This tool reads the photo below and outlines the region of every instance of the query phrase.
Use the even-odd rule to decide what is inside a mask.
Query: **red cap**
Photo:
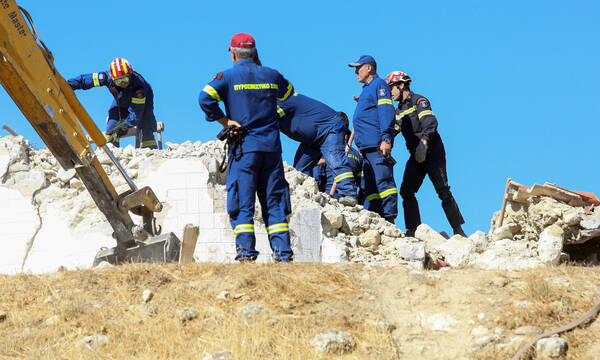
[[[245,33],[236,33],[232,38],[230,44],[230,48],[227,50],[231,51],[231,47],[244,48],[254,48],[255,46],[255,41],[253,37],[249,34]]]

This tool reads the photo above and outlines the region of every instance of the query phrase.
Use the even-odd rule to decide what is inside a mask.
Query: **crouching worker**
[[[119,146],[119,138],[127,133],[129,128],[137,126],[140,133],[141,147],[146,148],[157,149],[157,144],[153,134],[157,129],[157,124],[153,110],[153,102],[154,98],[153,91],[149,83],[138,73],[134,71],[130,63],[122,58],[117,58],[110,63],[109,72],[99,72],[88,74],[84,74],[67,81],[73,90],[87,90],[95,87],[106,86],[114,98],[108,112],[106,131],[107,138],[114,146]]]
[[[326,104],[301,94],[295,93],[289,99],[278,103],[278,113],[281,118],[279,124],[281,131],[290,138],[301,143],[298,148],[294,160],[294,168],[308,175],[314,176],[313,169],[322,157],[325,161],[328,169],[333,173],[339,195],[339,202],[344,205],[353,206],[357,204],[356,192],[357,188],[352,170],[347,165],[345,161],[345,149],[346,143],[344,139],[346,128],[340,114]]]
[[[255,247],[254,219],[255,196],[258,195],[264,221],[275,261],[284,262],[292,261],[293,254],[290,245],[290,236],[286,217],[291,211],[289,188],[284,176],[277,112],[277,100],[285,101],[293,92],[293,87],[278,71],[260,65],[253,37],[248,34],[240,33],[233,36],[230,46],[234,67],[217,74],[214,78],[200,93],[199,103],[209,122],[216,121],[229,130],[230,136],[243,136],[229,150],[227,182],[227,208],[236,241],[236,261],[254,261],[259,254]],[[226,115],[221,109],[218,104],[221,100],[225,103]]]
[[[353,196],[358,198],[358,203],[362,204],[364,200],[364,195],[360,189],[362,185],[362,170],[363,162],[362,155],[355,149],[351,147],[350,138],[351,132],[349,129],[349,120],[347,116],[344,112],[338,112],[345,126],[345,134],[344,139],[346,144],[346,149],[342,163],[345,168],[350,170],[352,174],[352,180],[355,185]],[[341,196],[338,190],[338,184],[335,180],[335,173],[327,164],[325,160],[321,159],[313,171],[313,175],[320,190],[339,200]],[[356,193],[357,189],[359,193]]]

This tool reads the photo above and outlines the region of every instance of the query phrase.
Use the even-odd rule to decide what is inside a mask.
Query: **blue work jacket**
[[[153,91],[149,83],[138,73],[134,71],[130,76],[130,83],[125,89],[115,85],[107,72],[99,72],[87,74],[83,74],[77,77],[67,80],[73,90],[87,90],[95,87],[106,86],[115,99],[109,109],[109,114],[115,113],[117,109],[119,118],[114,120],[122,120],[126,122],[129,127],[137,126],[142,122],[150,122],[154,123],[153,129],[156,130],[156,121],[153,110],[153,102],[154,98]]]
[[[353,125],[355,132],[355,140],[357,147],[361,150],[369,148],[378,147],[383,140],[387,139],[392,143],[396,133],[394,129],[395,111],[389,86],[384,81],[375,74],[370,82],[364,84],[353,118]]]
[[[206,118],[209,122],[218,120],[226,116],[218,105],[220,101],[224,102],[227,118],[236,121],[245,128],[246,133],[242,140],[242,151],[247,152],[281,152],[281,144],[279,136],[279,117],[277,113],[277,100],[286,101],[293,93],[293,86],[276,70],[263,66],[256,65],[252,59],[244,59],[234,63],[233,67],[217,74],[211,82],[203,88],[199,96],[199,105],[206,114]]]
[[[279,125],[282,133],[294,140],[313,147],[318,147],[322,143],[329,133],[336,131],[343,131],[344,127],[343,121],[337,112],[332,108],[321,102],[301,94],[295,93],[290,98],[285,101],[278,101],[278,105],[277,110],[280,117]]]

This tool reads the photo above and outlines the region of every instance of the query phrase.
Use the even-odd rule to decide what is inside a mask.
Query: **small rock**
[[[471,335],[476,336],[481,336],[485,335],[489,333],[489,331],[486,327],[482,326],[478,326],[471,330]]]
[[[108,336],[106,335],[101,334],[97,334],[95,335],[87,336],[81,339],[77,344],[78,347],[83,348],[91,349],[95,349],[101,346],[108,344],[110,340]]]
[[[197,318],[198,317],[198,313],[194,310],[186,307],[184,309],[177,311],[177,315],[179,319],[181,322],[185,322],[193,320]]]
[[[359,239],[361,246],[366,247],[375,247],[379,245],[381,241],[381,236],[378,230],[367,230]]]
[[[543,333],[542,329],[538,327],[532,326],[523,326],[518,328],[514,331],[516,335],[538,335]]]
[[[493,234],[493,238],[495,241],[505,239],[510,239],[514,236],[508,224],[506,224],[494,230]]]
[[[260,319],[264,314],[264,307],[260,306],[252,305],[247,305],[249,306],[240,307],[237,312],[237,316],[241,319],[247,321],[255,321]]]
[[[217,297],[217,299],[226,299],[230,297],[230,292],[226,291],[222,291]]]
[[[203,358],[203,360],[234,360],[232,353],[228,351],[224,351],[216,353]]]
[[[5,321],[7,317],[7,313],[5,311],[1,310],[0,311],[0,322],[4,322]]]
[[[331,211],[327,211],[323,213],[322,214],[322,220],[324,224],[328,225],[333,229],[339,229],[342,227],[343,221],[343,216],[338,212]]]
[[[562,338],[559,337],[555,338],[550,338],[540,339],[536,344],[536,348],[537,356],[541,358],[556,358],[564,356],[566,353],[568,348],[568,344],[566,340]]]
[[[492,344],[496,344],[500,342],[502,338],[501,336],[497,335],[488,335],[490,336],[485,336],[477,339],[472,343],[471,348],[472,351],[477,351],[482,349]]]
[[[474,247],[474,250],[478,253],[480,253],[486,250],[488,246],[488,240],[487,236],[484,232],[480,231],[476,231],[476,232],[469,236],[469,238],[472,242]]]
[[[352,336],[346,332],[338,330],[330,330],[328,331],[317,335],[310,340],[310,344],[314,349],[316,353],[321,355],[332,354],[340,355],[352,352],[356,348],[356,344]]]
[[[94,268],[95,269],[102,269],[112,267],[113,265],[105,261],[101,261],[101,262],[97,264]]]
[[[390,333],[397,329],[396,325],[388,323],[383,321],[380,321],[376,323],[377,328]]]
[[[267,322],[267,323],[269,326],[273,326],[277,325],[280,321],[276,318],[270,318]]]
[[[61,321],[61,320],[60,316],[56,315],[54,315],[45,320],[45,324],[49,326],[51,326],[59,324]]]
[[[147,290],[144,290],[142,295],[142,299],[144,303],[147,303],[153,299],[154,293],[149,289],[145,289]]]
[[[563,247],[563,231],[558,225],[554,224],[545,229],[540,236],[538,243],[538,255],[541,261],[549,264],[556,265],[559,263],[560,257]]]

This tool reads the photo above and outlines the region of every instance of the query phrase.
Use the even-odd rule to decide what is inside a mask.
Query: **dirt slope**
[[[317,358],[308,341],[319,333],[331,329],[347,330],[354,338],[358,346],[351,354],[325,357],[333,359],[488,359],[509,358],[529,335],[511,345],[516,327],[534,325],[546,331],[570,322],[600,301],[600,273],[597,268],[563,267],[514,272],[492,272],[470,269],[416,272],[403,268],[366,267],[358,264],[326,265],[193,264],[184,266],[135,264],[98,270],[71,271],[40,275],[0,276],[0,312],[6,312],[6,319],[0,322],[0,359],[201,359],[215,352],[227,350],[237,359],[310,359]],[[566,359],[592,359],[600,357],[600,319],[563,336],[570,343]],[[103,333],[110,338],[109,344],[92,350],[76,346],[82,337]],[[253,321],[240,318],[237,310],[248,305],[264,306],[264,315]],[[498,334],[498,343],[472,352],[472,345],[477,338]],[[197,319],[182,321],[178,312],[187,307],[197,312]],[[142,292],[151,289],[155,297],[147,304],[143,305]]]

